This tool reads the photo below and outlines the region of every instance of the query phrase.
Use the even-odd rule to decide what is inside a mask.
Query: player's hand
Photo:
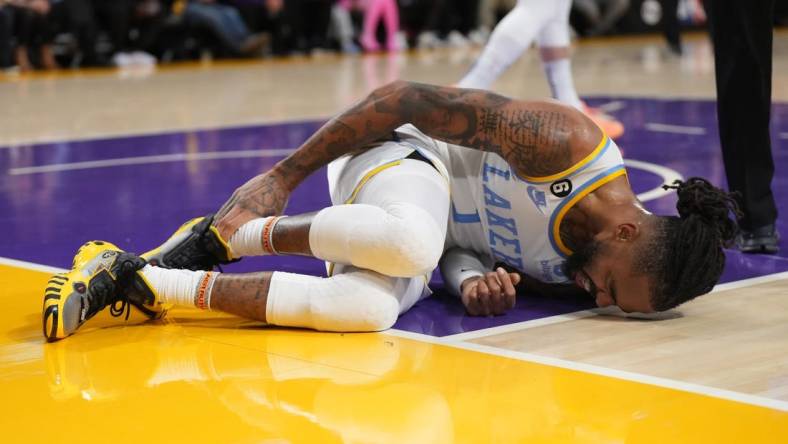
[[[500,267],[495,270],[484,275],[466,279],[461,285],[462,301],[469,314],[477,316],[499,315],[514,307],[516,299],[516,292],[515,287],[520,281],[520,273],[508,273]]]
[[[284,176],[275,168],[253,178],[237,189],[226,203],[220,208],[215,217],[215,224],[222,238],[228,241],[240,226],[253,219],[263,217],[281,214],[286,206],[291,191],[285,184]]]

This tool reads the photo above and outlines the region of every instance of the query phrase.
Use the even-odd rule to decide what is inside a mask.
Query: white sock
[[[230,239],[229,242],[234,258],[240,258],[246,256],[255,256],[275,254],[273,247],[271,234],[276,223],[282,217],[266,217],[251,220],[240,227]],[[265,234],[268,239],[263,239]],[[268,249],[265,248],[268,244]]]
[[[209,308],[210,302],[210,293],[213,283],[220,273],[212,272],[168,269],[146,265],[141,271],[143,275],[155,292],[160,296],[162,303],[201,308]]]
[[[554,98],[577,109],[582,110],[582,103],[575,89],[572,76],[570,58],[563,58],[550,61],[543,62],[545,73]]]

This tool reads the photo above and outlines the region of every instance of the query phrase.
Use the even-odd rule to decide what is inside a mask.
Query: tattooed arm
[[[461,89],[398,81],[377,89],[352,108],[335,117],[323,126],[294,153],[280,162],[271,170],[251,180],[237,190],[217,214],[218,227],[225,240],[243,223],[255,217],[281,213],[292,190],[313,172],[345,154],[371,149],[371,143],[389,137],[392,131],[406,123],[411,123],[428,136],[453,144],[499,154],[519,173],[528,176],[544,176],[562,171],[587,155],[601,139],[601,131],[580,112],[555,102],[526,102],[513,100],[487,91]]]

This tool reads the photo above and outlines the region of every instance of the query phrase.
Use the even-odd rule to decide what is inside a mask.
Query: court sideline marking
[[[252,122],[224,123],[209,124],[198,126],[187,126],[182,128],[172,127],[155,129],[131,130],[115,133],[101,133],[81,136],[77,135],[59,135],[47,136],[37,139],[15,140],[0,142],[0,151],[14,149],[50,148],[63,143],[77,143],[124,138],[156,136],[167,136],[171,135],[231,129],[238,129],[255,128],[263,126],[275,126],[293,124],[308,124],[328,121],[324,116],[306,116],[301,119],[279,120],[275,119]]]
[[[788,402],[681,381],[642,374],[533,354],[509,350],[467,342],[446,339],[450,336],[441,338],[423,334],[394,329],[390,329],[381,333],[393,336],[414,340],[507,358],[561,368],[640,383],[687,392],[748,404],[772,409],[788,413]],[[762,283],[774,281],[788,277],[788,272],[784,272],[720,285],[711,291],[719,291],[756,285]],[[0,265],[6,265],[38,271],[56,273],[64,271],[63,269],[35,263],[0,257]]]
[[[696,135],[705,135],[707,132],[706,128],[700,127],[665,124],[661,123],[645,123],[644,127],[647,130],[655,132],[661,132],[677,134]]]
[[[611,315],[627,316],[622,313],[620,314],[606,308],[593,308],[574,312],[526,321],[449,335],[440,337],[441,340],[447,342],[455,342],[472,340],[506,333],[581,319],[602,314]],[[753,286],[785,279],[788,280],[788,271],[768,275],[755,277],[716,285],[709,294]]]
[[[392,329],[381,333],[407,339],[416,340],[459,349],[555,367],[644,384],[702,395],[767,408],[784,412],[788,412],[788,402],[764,397],[677,380],[615,369],[556,358],[498,348],[469,342],[444,341],[440,338],[406,331]]]
[[[217,151],[193,153],[177,153],[161,155],[142,156],[96,160],[69,163],[49,164],[37,166],[14,168],[8,170],[8,175],[24,175],[53,172],[68,171],[113,167],[187,161],[252,158],[263,157],[283,157],[293,153],[297,149],[259,149],[253,150]]]

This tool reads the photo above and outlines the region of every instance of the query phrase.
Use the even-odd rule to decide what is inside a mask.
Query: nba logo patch
[[[534,186],[527,186],[527,193],[529,197],[532,201],[538,210],[544,215],[544,209],[548,208],[547,207],[546,196],[544,192],[540,191]]]

